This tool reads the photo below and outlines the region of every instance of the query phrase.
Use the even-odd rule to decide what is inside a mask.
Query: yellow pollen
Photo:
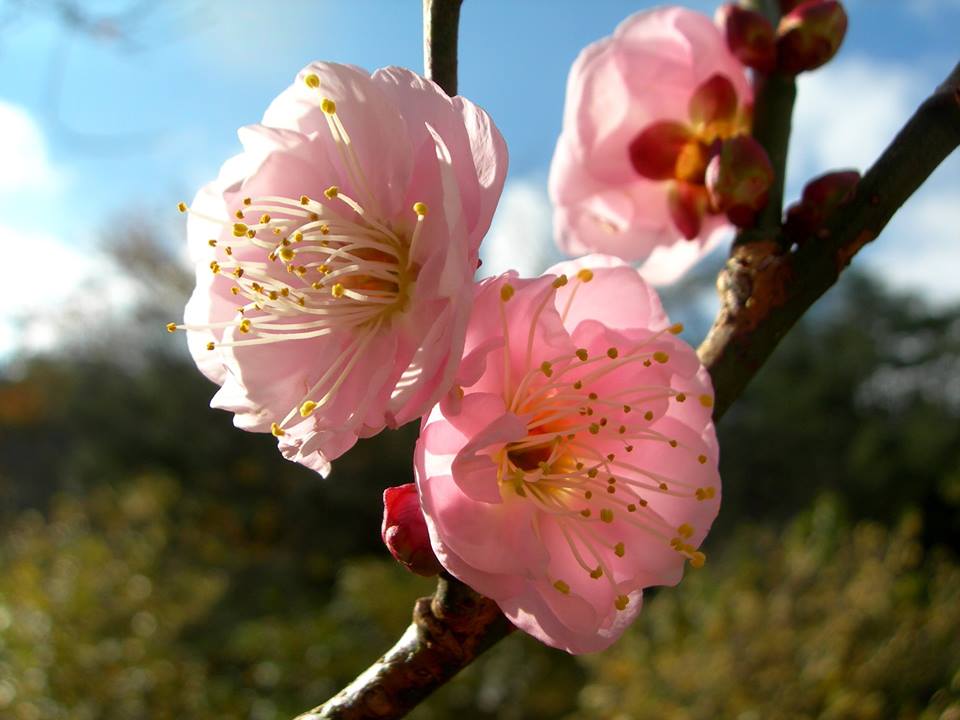
[[[598,567],[590,572],[590,577],[594,579],[598,579],[603,576],[603,572],[602,567],[598,566]]]
[[[614,553],[619,557],[623,557],[625,553],[625,546],[623,542],[618,542],[614,548]]]
[[[685,393],[679,392],[675,397],[676,401],[679,402],[685,402],[686,398],[686,397]]]
[[[233,226],[233,235],[236,237],[242,237],[246,235],[248,231],[248,227],[242,223],[235,223]]]
[[[296,242],[302,242],[303,238],[303,233],[298,231],[294,233],[293,237],[293,241]]]
[[[211,341],[206,344],[206,348],[209,352],[210,351],[214,350],[215,346],[214,342]]]
[[[177,327],[175,323],[171,322],[166,325],[167,332],[174,333],[177,329]]]
[[[300,407],[299,411],[301,416],[305,418],[310,416],[317,407],[317,402],[307,400]]]
[[[301,195],[300,199],[299,200],[301,205],[305,206],[309,204],[310,203],[310,199],[309,197],[305,195]]]
[[[419,217],[425,217],[428,213],[428,208],[426,204],[422,202],[416,202],[413,206],[413,210],[415,214]]]
[[[247,237],[251,238],[255,237],[256,233],[256,231],[252,229],[248,229],[246,233]]]
[[[233,272],[232,274],[238,279],[242,277],[244,273],[244,269],[241,267],[237,267]]]
[[[281,437],[285,435],[285,431],[275,422],[271,424],[271,433],[276,437]]]
[[[319,77],[315,74],[311,73],[304,77],[304,81],[307,86],[314,89],[318,88],[320,85],[320,81]]]
[[[550,377],[553,373],[551,363],[545,361],[540,365],[540,369],[546,377]]]
[[[339,188],[336,186],[329,186],[324,192],[324,196],[329,199],[335,199],[339,194]]]
[[[214,239],[210,239],[209,241],[208,239],[208,245],[212,247],[216,247],[217,243],[218,242]]]
[[[713,398],[709,395],[704,394],[699,396],[699,401],[702,406],[706,408],[709,408],[713,406],[714,402]]]
[[[246,197],[241,201],[244,205],[248,206],[252,204],[252,198],[248,197]]]
[[[210,268],[213,273],[215,274],[219,273],[220,269],[219,263],[213,260],[210,264]]]
[[[240,290],[237,286],[233,286],[230,290],[233,295],[239,295],[240,291]]]
[[[500,297],[503,302],[509,301],[513,296],[515,292],[515,288],[509,284],[504,284],[500,290]]]
[[[565,582],[561,580],[558,580],[553,583],[554,588],[560,592],[564,594],[569,594],[570,590],[569,585]]]
[[[588,282],[593,279],[593,272],[589,269],[581,269],[577,274],[577,278],[583,282]]]
[[[264,213],[260,218],[259,221],[260,224],[266,224],[270,222],[271,218],[269,214]]]
[[[232,255],[233,252],[232,247],[228,246],[224,247],[224,251],[228,256]]]
[[[293,260],[296,253],[291,249],[287,247],[284,247],[279,250],[279,257],[285,261],[289,262]]]
[[[687,538],[693,536],[694,528],[686,522],[678,527],[677,531],[680,536]]]
[[[600,514],[601,520],[605,523],[609,524],[613,522],[614,516],[613,510],[608,508],[603,508]]]
[[[330,229],[328,225],[324,224],[319,227],[320,232],[324,235],[328,235],[330,233]],[[323,244],[327,241],[323,241],[325,242],[320,244]]]
[[[629,602],[629,597],[625,595],[619,595],[615,600],[615,606],[617,610],[621,611],[625,610]]]
[[[650,421],[654,420],[653,419],[654,415],[652,411],[647,411],[644,415],[645,420]]]
[[[561,274],[552,282],[552,287],[556,289],[564,286],[568,283],[568,279],[565,274]]]
[[[239,324],[239,330],[243,333],[249,333],[251,328],[251,321],[245,317]]]
[[[581,348],[576,350],[575,355],[582,361],[586,361],[588,358],[588,352],[585,348]]]
[[[344,293],[344,286],[340,283],[335,283],[331,288],[331,295],[335,298],[339,298],[343,297]]]
[[[244,219],[244,214],[242,210],[238,209],[234,214],[237,219]]]
[[[669,360],[669,356],[666,352],[658,351],[653,354],[653,359],[657,362],[661,364],[665,364]]]
[[[676,323],[667,329],[672,335],[678,335],[682,333],[684,329],[684,325],[681,323]]]
[[[616,359],[618,356],[618,350],[612,347],[607,350],[607,356],[611,359]]]
[[[336,111],[336,102],[328,98],[324,98],[321,102],[321,108],[323,112],[329,115],[333,115]]]
[[[182,201],[178,203],[177,208],[180,213],[184,213],[188,211],[188,206]]]
[[[706,558],[705,554],[699,551],[694,551],[689,559],[691,566],[695,568],[701,568],[705,565]]]

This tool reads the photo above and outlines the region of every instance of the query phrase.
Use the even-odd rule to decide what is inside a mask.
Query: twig
[[[715,419],[722,416],[794,323],[834,283],[856,253],[879,235],[894,214],[960,142],[960,63],[928,99],[926,99],[858,184],[854,197],[835,212],[823,229],[794,252],[780,244],[780,234],[768,235],[763,227],[747,233],[735,244],[732,254],[717,281],[723,303],[711,330],[697,351],[712,377],[716,394]]]
[[[460,11],[462,0],[423,0],[424,67],[426,76],[434,81],[451,97],[457,94],[458,31]]]

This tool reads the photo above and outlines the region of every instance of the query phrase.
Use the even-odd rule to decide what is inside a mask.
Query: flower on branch
[[[415,459],[416,479],[433,547],[442,566],[473,589],[495,600],[512,623],[546,643],[575,654],[600,650],[611,644],[639,613],[643,587],[677,584],[687,562],[696,567],[706,560],[699,547],[719,509],[718,447],[711,415],[713,396],[710,380],[692,348],[675,336],[683,329],[670,324],[654,291],[624,262],[608,256],[596,255],[557,265],[539,279],[521,279],[511,272],[479,284],[456,386],[423,421]]]
[[[395,559],[411,572],[427,577],[437,575],[441,568],[433,552],[420,504],[418,493],[414,482],[387,488],[383,494],[384,511],[381,529],[382,540]]]
[[[438,86],[408,70],[388,67],[371,74],[352,66],[315,62],[268,107],[261,124],[240,129],[243,152],[225,163],[217,179],[200,190],[189,210],[188,241],[197,269],[197,286],[187,306],[183,325],[171,324],[168,329],[186,328],[191,352],[202,372],[222,386],[211,405],[235,412],[235,424],[247,430],[274,433],[284,455],[326,475],[330,463],[362,437],[422,416],[450,386],[460,358],[480,240],[487,230],[504,182],[508,155],[501,136],[486,113],[462,97],[449,98]]]
[[[704,181],[705,168],[723,140],[748,132],[752,92],[743,66],[730,51],[725,38],[708,17],[680,7],[667,7],[635,14],[624,21],[612,35],[585,48],[572,67],[568,82],[564,123],[551,167],[550,190],[555,207],[554,217],[559,244],[567,253],[606,252],[630,261],[643,261],[642,271],[648,280],[665,283],[674,280],[721,239],[727,218],[711,211]]]

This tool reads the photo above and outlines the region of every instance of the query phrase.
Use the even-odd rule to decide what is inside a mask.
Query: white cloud
[[[57,183],[59,177],[49,160],[43,133],[30,115],[23,108],[0,100],[0,186],[0,191],[17,191],[46,188]]]
[[[481,247],[483,263],[479,276],[495,275],[511,269],[519,271],[520,275],[529,277],[538,275],[561,257],[553,244],[552,236],[552,208],[547,195],[545,178],[532,177],[507,181],[493,223]]]

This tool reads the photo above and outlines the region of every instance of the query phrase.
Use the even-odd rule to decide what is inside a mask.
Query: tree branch
[[[785,334],[803,314],[834,283],[856,253],[879,235],[897,210],[960,143],[960,63],[928,99],[926,99],[859,183],[851,200],[836,210],[824,229],[794,252],[781,244],[781,234],[764,227],[742,233],[717,281],[723,303],[713,326],[697,352],[713,378],[716,396],[715,419],[719,419],[746,386]]]
[[[426,77],[433,80],[451,97],[457,95],[458,43],[458,31],[460,11],[462,0],[423,0],[424,65]]]

